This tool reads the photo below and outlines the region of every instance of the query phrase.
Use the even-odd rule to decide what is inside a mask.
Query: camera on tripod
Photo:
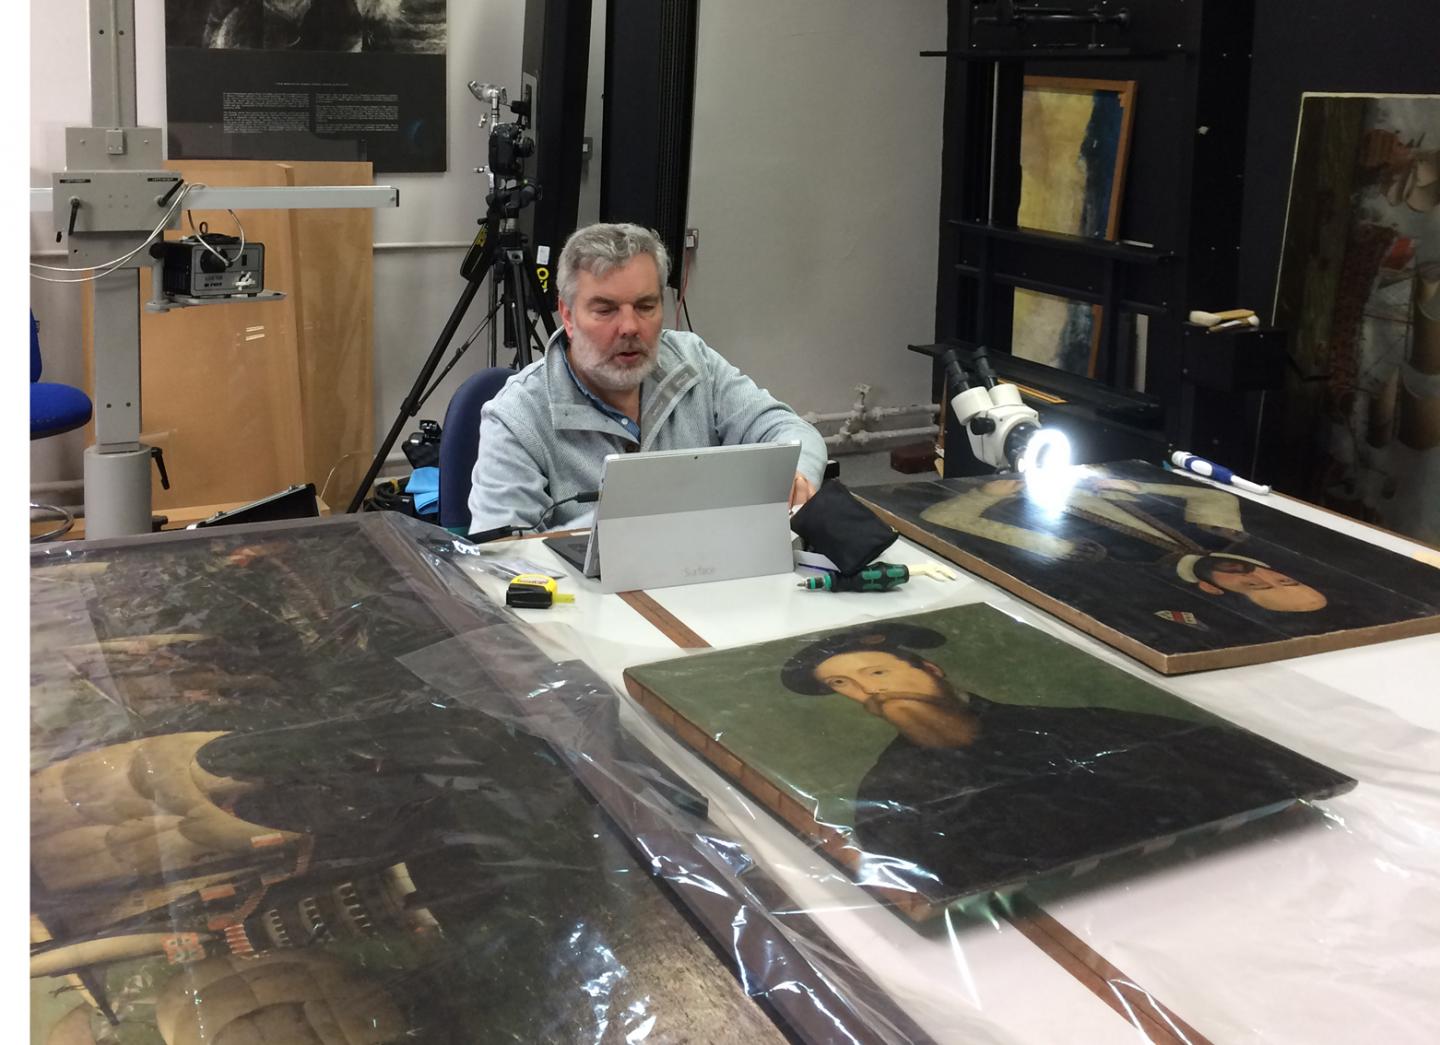
[[[523,160],[534,153],[534,140],[525,134],[522,126],[516,123],[496,125],[489,138],[489,168],[498,175],[497,183],[487,195],[487,204],[498,204],[504,216],[514,217],[527,205],[541,197],[540,186],[524,178]]]
[[[532,348],[543,354],[555,327],[541,274],[548,280],[548,266],[539,266],[517,219],[522,209],[541,196],[540,186],[526,179],[523,162],[535,152],[535,140],[530,136],[531,92],[527,84],[520,101],[510,102],[504,87],[470,81],[467,88],[490,110],[478,124],[488,128],[488,166],[475,169],[489,178],[485,217],[459,269],[466,286],[401,407],[400,412],[350,502],[348,512],[359,510],[408,420],[417,416],[421,407],[483,329],[489,328],[489,366],[499,366],[499,327],[506,347],[515,351],[512,367],[518,369],[532,362]],[[489,312],[478,329],[459,348],[439,376],[430,381],[483,281],[489,288]],[[414,468],[438,451],[438,425],[421,421],[421,431],[411,436],[404,449]],[[508,106],[517,118],[508,124],[500,121],[500,106]],[[535,329],[537,319],[544,336]]]
[[[478,173],[488,173],[492,180],[492,195],[504,200],[510,213],[515,213],[527,203],[539,198],[539,188],[525,179],[524,162],[535,153],[535,141],[528,133],[531,111],[530,87],[525,85],[522,100],[510,102],[506,88],[472,81],[467,85],[473,96],[490,106],[490,112],[480,120],[480,126],[489,125],[488,152],[488,167],[479,169]],[[508,106],[516,118],[512,123],[501,123],[499,115],[501,105]],[[525,200],[511,203],[510,196],[523,193]]]
[[[524,160],[534,154],[535,142],[517,122],[493,126],[489,137],[488,150],[489,166],[500,176],[506,178],[524,178],[523,166]]]

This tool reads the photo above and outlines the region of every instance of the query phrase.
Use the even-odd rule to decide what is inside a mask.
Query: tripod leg
[[[500,287],[500,273],[492,269],[488,289],[488,313],[493,317],[501,306]],[[496,326],[493,322],[488,332],[489,366],[493,368],[498,366],[498,332]]]
[[[473,342],[474,338],[478,336],[478,332],[470,339],[463,343],[440,372],[434,376],[431,385],[421,396],[420,403],[426,402],[462,358]],[[492,323],[495,315],[493,311],[488,313],[481,325]]]
[[[528,329],[523,290],[519,274],[513,263],[506,263],[504,275],[506,346],[515,350],[513,365],[518,369],[529,364],[531,360]]]
[[[349,514],[358,511],[365,497],[404,427],[418,411],[425,387],[454,336],[480,286],[480,279],[472,278],[467,284],[401,407],[399,414],[380,447],[346,510]],[[487,244],[485,251],[490,254],[494,249]],[[488,265],[478,270],[482,276]]]
[[[514,311],[515,315],[518,352],[523,365],[529,365],[532,359],[531,350],[533,331],[529,318],[529,310],[527,298],[527,273],[523,250],[512,250],[508,252],[515,305]]]

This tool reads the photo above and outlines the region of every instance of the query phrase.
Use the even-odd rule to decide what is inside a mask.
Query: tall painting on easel
[[[1303,498],[1428,542],[1440,544],[1440,96],[1305,95],[1302,103],[1274,314],[1275,325],[1288,329],[1297,369],[1291,375],[1272,451],[1277,481]]]
[[[1135,99],[1135,82],[1034,76],[1024,78],[1021,137],[1022,186],[1017,224],[1025,228],[1112,240],[1116,238]],[[1086,376],[1094,371],[1099,327],[1099,306],[1018,288],[1014,296],[1012,354]]]

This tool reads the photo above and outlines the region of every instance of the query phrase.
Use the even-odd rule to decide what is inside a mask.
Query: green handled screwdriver
[[[906,565],[876,562],[851,575],[826,574],[810,577],[800,582],[798,586],[810,590],[870,592],[890,591],[909,580],[910,572]]]

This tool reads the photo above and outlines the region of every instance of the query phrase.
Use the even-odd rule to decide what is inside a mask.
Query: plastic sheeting
[[[1440,715],[1434,699],[1440,637],[1415,638],[1258,666],[1166,679],[985,583],[968,578],[946,585],[915,582],[886,595],[819,596],[795,590],[793,578],[778,577],[655,591],[653,601],[721,650],[952,605],[982,602],[1099,660],[1360,781],[1353,791],[1235,828],[1224,837],[1195,838],[1103,863],[1082,876],[1041,878],[1003,900],[974,901],[946,912],[922,930],[857,887],[851,876],[631,703],[622,704],[623,726],[706,795],[712,822],[738,840],[831,941],[936,1041],[1073,1042],[1149,1041],[1350,1042],[1377,1033],[1387,1041],[1429,1043],[1440,1033]],[[572,580],[576,605],[529,617],[532,633],[556,649],[573,649],[617,688],[625,668],[678,656],[670,641],[625,616],[630,607]],[[1424,559],[1416,546],[1354,524],[1352,534]],[[889,560],[923,562],[929,555],[903,542],[886,551]],[[1281,510],[1304,508],[1281,499]]]
[[[916,1041],[925,1035],[802,916],[781,918],[789,903],[741,845],[706,821],[706,801],[618,729],[617,696],[583,665],[547,657],[454,567],[454,545],[439,530],[389,514],[44,548],[32,556],[32,1041],[49,1043],[246,1041],[274,1043],[768,1041],[799,1040]]]
[[[1228,720],[1358,779],[1354,791],[1214,837],[1195,838],[949,909],[922,928],[857,887],[851,875],[682,745],[618,690],[622,669],[678,654],[620,599],[584,590],[572,607],[515,614],[494,605],[504,586],[477,566],[484,554],[433,529],[388,515],[43,549],[33,554],[32,847],[35,1042],[206,1042],[233,1024],[258,1041],[865,1041],[869,1042],[1352,1041],[1361,1035],[1417,1044],[1439,1038],[1440,723],[1418,694],[1433,688],[1435,638],[1165,681],[982,583],[967,581],[879,596],[809,596],[784,577],[661,592],[656,600],[720,647],[978,600]]]

